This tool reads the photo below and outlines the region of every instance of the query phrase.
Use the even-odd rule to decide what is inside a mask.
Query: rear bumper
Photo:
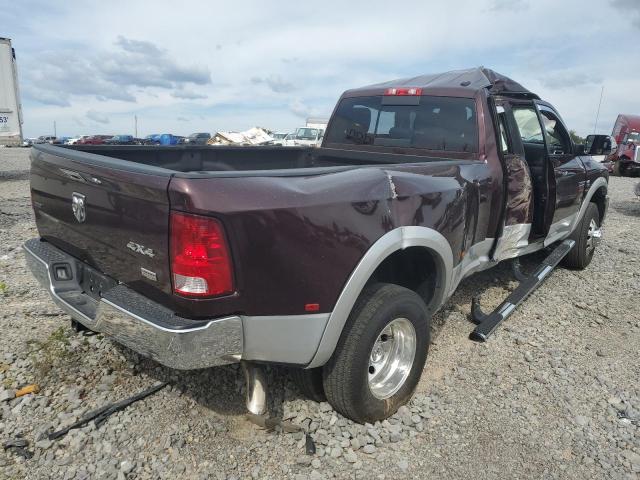
[[[149,357],[169,367],[179,369],[197,369],[237,362],[242,358],[244,340],[242,319],[237,315],[205,321],[196,321],[179,317],[169,310],[123,285],[118,285],[108,291],[98,300],[84,293],[78,281],[80,274],[79,261],[46,242],[33,238],[25,243],[24,248],[27,265],[41,285],[48,291],[57,305],[74,319],[92,330],[106,334],[118,342],[145,356]],[[69,280],[56,280],[53,267],[68,264],[73,277]]]

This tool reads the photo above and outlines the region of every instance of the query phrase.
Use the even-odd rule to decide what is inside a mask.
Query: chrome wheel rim
[[[595,249],[600,242],[602,235],[601,229],[599,227],[595,219],[591,219],[588,230],[587,235],[587,240],[586,244],[587,248],[587,253],[591,254]]]
[[[382,400],[393,396],[404,384],[411,370],[414,361],[416,349],[416,333],[413,325],[407,318],[396,318],[386,325],[378,335],[370,353],[368,373],[368,385],[373,396]]]

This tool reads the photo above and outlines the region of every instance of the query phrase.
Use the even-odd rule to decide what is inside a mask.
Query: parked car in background
[[[640,174],[640,115],[619,114],[614,125],[612,134],[617,144],[615,151],[610,155],[609,159],[613,165],[613,169],[615,173],[623,176],[636,174]]]
[[[57,137],[49,142],[50,144],[57,145],[63,145],[67,144],[68,140],[72,139],[70,138],[72,137],[64,136],[62,137]]]
[[[109,145],[136,145],[142,143],[132,135],[116,135],[112,137],[104,140],[104,144]]]
[[[142,140],[142,144],[145,145],[160,145],[160,139],[161,135],[159,134],[152,134],[145,136]]]
[[[79,136],[73,137],[67,140],[66,144],[69,145],[74,145],[78,143],[78,142],[82,140],[90,137],[90,135],[83,135]]]
[[[53,142],[56,138],[55,136],[39,136],[34,142],[34,144],[40,144],[49,143]]]
[[[310,146],[315,147],[320,146],[324,135],[324,130],[316,128],[305,127],[301,127],[296,129],[295,133],[286,141],[285,145],[293,145]]]
[[[104,144],[105,140],[112,138],[112,135],[92,135],[86,138],[81,139],[76,142],[77,145],[100,145]]]
[[[161,134],[159,137],[160,145],[176,145],[180,142],[180,138],[184,138],[183,137],[175,136],[172,134]]]
[[[183,143],[191,145],[206,145],[209,139],[211,139],[211,133],[202,132],[200,133],[194,133],[185,138]]]
[[[23,147],[31,147],[34,143],[36,139],[34,138],[24,138],[22,144]]]

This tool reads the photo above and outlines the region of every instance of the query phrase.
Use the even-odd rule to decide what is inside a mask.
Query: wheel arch
[[[358,297],[367,284],[374,280],[386,280],[378,276],[386,262],[392,262],[407,255],[417,255],[433,262],[436,272],[433,278],[433,291],[427,306],[432,312],[438,309],[446,299],[453,279],[453,255],[450,244],[443,235],[431,228],[415,226],[397,228],[388,232],[375,242],[367,251],[351,274],[344,287],[329,318],[316,353],[307,368],[315,368],[327,362],[333,353],[349,315]]]
[[[600,223],[602,224],[606,216],[607,204],[608,201],[607,196],[607,188],[604,186],[600,186],[594,193],[589,201],[596,204],[599,214]]]
[[[572,233],[580,223],[586,212],[588,206],[594,198],[597,192],[598,194],[595,200],[600,201],[601,198],[603,203],[602,208],[602,212],[606,213],[606,206],[608,186],[607,180],[603,177],[598,177],[592,183],[583,200],[582,204],[578,213],[575,217],[571,226],[570,231]],[[601,220],[605,217],[601,216]]]

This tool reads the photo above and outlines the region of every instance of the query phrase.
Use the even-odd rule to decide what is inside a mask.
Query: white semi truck
[[[22,122],[23,124],[22,112],[19,94],[17,69],[16,64],[15,52],[12,47],[10,39],[0,37],[0,146],[22,146]]]

